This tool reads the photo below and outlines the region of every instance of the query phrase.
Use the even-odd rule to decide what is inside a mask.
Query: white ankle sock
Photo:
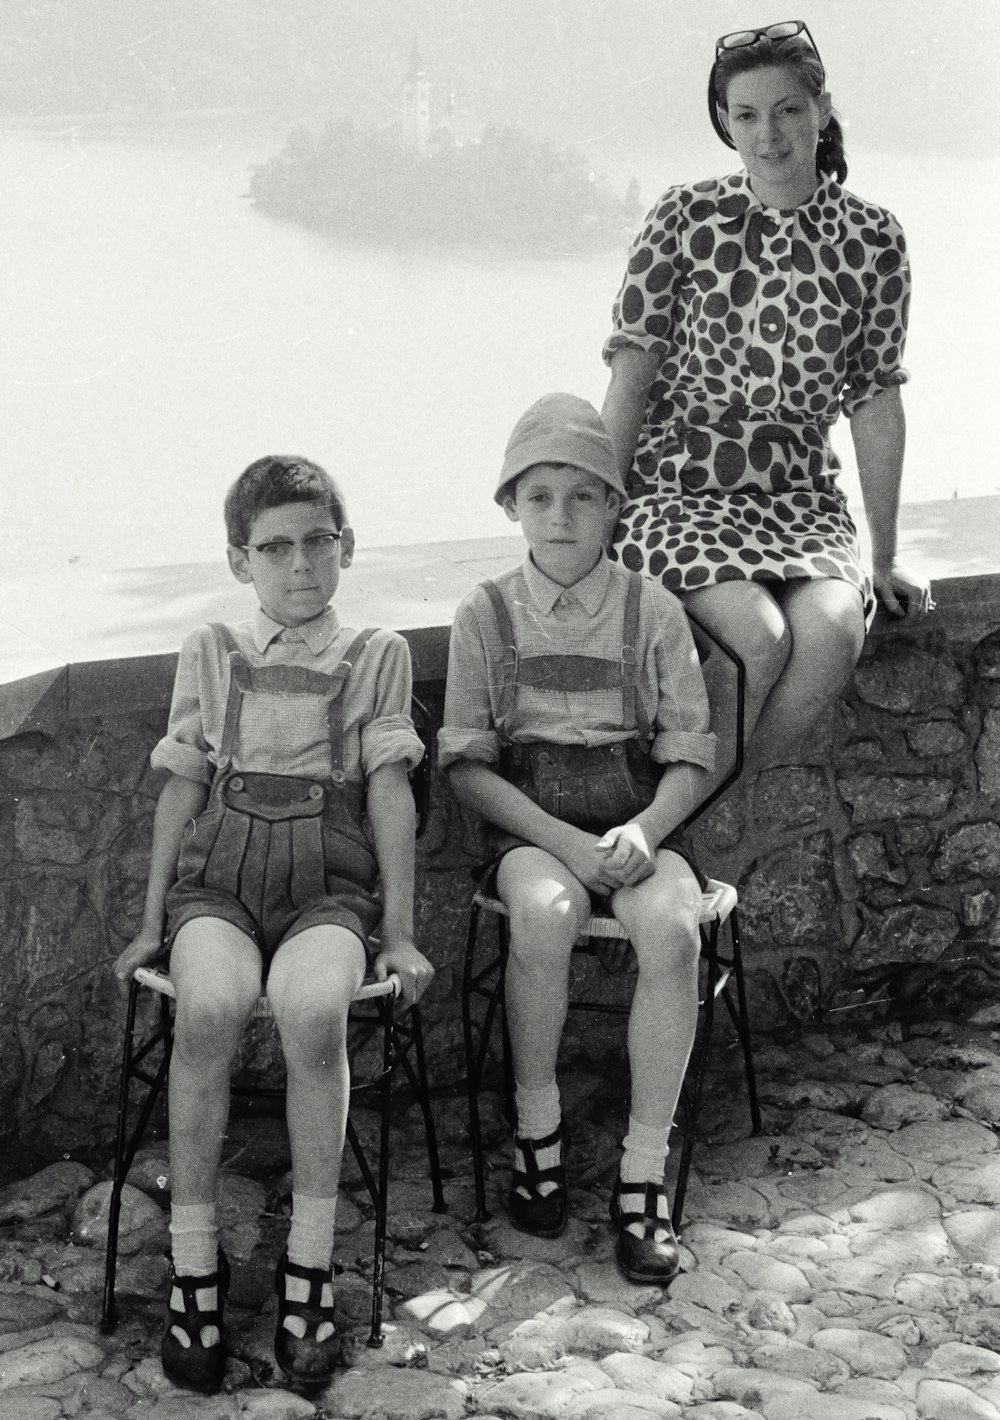
[[[546,1137],[558,1128],[561,1120],[560,1096],[557,1083],[554,1079],[550,1084],[533,1090],[517,1083],[515,1093],[515,1103],[517,1122],[517,1131],[520,1137],[535,1140]]]
[[[327,1271],[331,1267],[337,1198],[323,1198],[293,1192],[291,1225],[287,1245],[288,1260],[299,1266]]]
[[[630,1116],[628,1132],[624,1140],[624,1153],[620,1167],[620,1176],[624,1182],[662,1181],[670,1131],[669,1125],[665,1130],[644,1125]]]
[[[216,1217],[216,1204],[212,1202],[186,1205],[172,1204],[170,1226],[172,1259],[176,1273],[185,1276],[208,1276],[216,1271],[218,1259],[218,1231]]]

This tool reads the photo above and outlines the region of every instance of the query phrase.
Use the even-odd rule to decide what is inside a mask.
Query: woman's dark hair
[[[761,68],[788,68],[793,70],[807,92],[817,101],[826,90],[825,74],[821,61],[812,46],[801,37],[796,36],[785,40],[775,41],[762,38],[752,44],[721,51],[713,67],[710,85],[710,111],[716,131],[723,135],[712,111],[713,100],[717,110],[728,112],[728,87],[734,76]],[[843,131],[837,118],[832,114],[819,136],[816,159],[817,175],[832,175],[842,184],[846,178],[848,169],[845,155]],[[733,146],[731,139],[723,139]]]
[[[229,489],[225,500],[224,513],[229,544],[236,547],[246,546],[252,525],[262,511],[291,503],[317,503],[329,509],[339,530],[347,524],[347,510],[342,492],[334,479],[319,465],[303,457],[273,455],[264,457],[249,465]]]

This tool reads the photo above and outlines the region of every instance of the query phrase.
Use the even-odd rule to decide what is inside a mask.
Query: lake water
[[[270,451],[302,451],[343,476],[360,541],[373,546],[511,531],[490,497],[506,435],[521,409],[548,389],[570,389],[600,404],[607,378],[599,355],[625,251],[578,259],[399,251],[338,244],[264,217],[244,199],[248,166],[276,150],[282,136],[191,124],[170,132],[0,131],[0,155],[8,214],[0,229],[0,391],[4,436],[0,568],[20,574],[74,561],[97,568],[220,560],[224,537],[219,509],[226,486],[251,459]],[[914,375],[906,395],[909,430],[904,501],[995,493],[1000,483],[992,441],[997,287],[989,278],[1000,209],[997,162],[854,156],[849,187],[894,209],[908,231],[916,280],[907,363]],[[649,156],[612,172],[621,186],[635,170],[646,202],[668,183],[728,170],[719,148],[700,154]],[[844,425],[834,439],[849,463],[849,436]]]

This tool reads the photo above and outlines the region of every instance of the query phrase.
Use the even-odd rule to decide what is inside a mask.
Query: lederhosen
[[[617,660],[569,653],[520,656],[509,612],[497,584],[487,579],[482,585],[490,601],[504,657],[498,667],[495,728],[501,742],[499,773],[552,816],[597,834],[631,819],[651,803],[664,768],[652,760],[650,751],[655,732],[637,690],[639,663],[637,652],[642,577],[630,571],[623,618],[621,655]],[[622,698],[621,729],[638,731],[632,738],[604,746],[511,741],[506,727],[520,687],[559,692],[594,692],[618,689]],[[494,854],[481,872],[492,873],[504,853],[526,841],[499,829],[489,835]],[[687,848],[675,833],[658,846],[680,853],[701,878]]]
[[[340,925],[354,932],[365,945],[383,910],[377,896],[378,864],[364,821],[365,787],[363,780],[348,780],[343,767],[343,700],[350,673],[374,629],[360,632],[330,675],[299,666],[250,666],[227,627],[215,623],[211,629],[228,656],[229,682],[223,732],[208,801],[181,845],[176,881],[166,896],[169,944],[185,922],[202,915],[227,919],[254,939],[267,962],[284,939],[314,925]],[[233,770],[232,762],[242,704],[247,695],[316,696],[326,700],[331,767],[328,779]]]

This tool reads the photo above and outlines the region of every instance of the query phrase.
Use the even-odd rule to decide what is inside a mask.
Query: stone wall
[[[732,793],[696,828],[700,856],[712,873],[738,885],[755,1025],[763,1030],[804,1022],[822,1011],[872,1009],[959,1011],[963,1001],[994,993],[1000,974],[1000,917],[997,912],[1000,869],[1000,652],[1000,605],[983,602],[968,616],[945,616],[916,633],[881,623],[869,638],[848,690],[798,765],[772,768]]]
[[[1000,971],[1000,578],[982,577],[935,585],[940,612],[920,629],[877,624],[851,685],[799,764],[772,769],[734,791],[699,822],[695,839],[707,870],[738,885],[755,1026],[765,1031],[798,1026],[822,1012],[930,1008],[948,1010],[992,990]],[[167,707],[70,721],[0,741],[0,1132],[19,1155],[43,1158],[108,1142],[113,1126],[123,1001],[109,967],[139,921],[158,778],[148,767],[149,749],[162,732]],[[439,972],[425,1009],[432,1079],[445,1088],[462,1080],[459,986],[470,883],[467,870],[478,854],[476,832],[436,777],[430,825],[419,847],[418,933]],[[571,1033],[567,1048],[593,1054],[621,1051],[621,1026],[595,1029],[590,1018],[585,1032]],[[440,681],[417,686],[434,714],[440,712]]]

